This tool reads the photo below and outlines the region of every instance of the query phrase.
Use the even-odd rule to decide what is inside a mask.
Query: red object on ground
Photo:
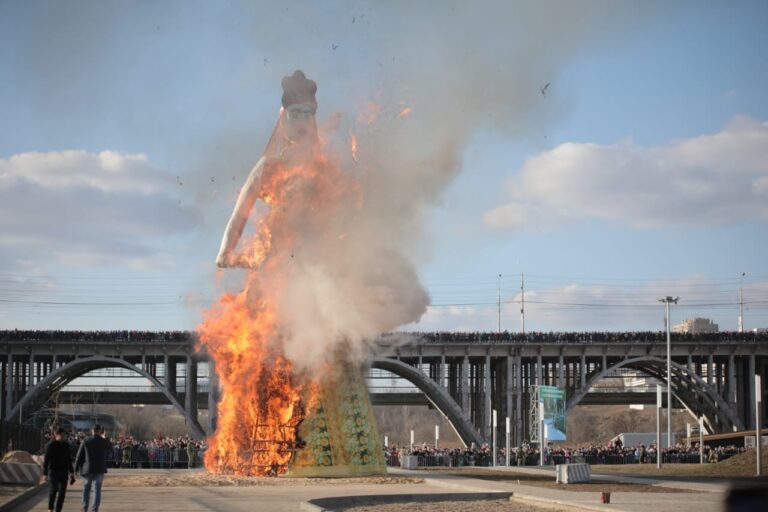
[[[610,503],[610,499],[611,493],[609,492],[601,492],[601,499],[600,497],[601,503],[606,504]]]

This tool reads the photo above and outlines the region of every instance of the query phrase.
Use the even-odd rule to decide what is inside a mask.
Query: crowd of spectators
[[[19,342],[31,342],[40,341],[49,342],[60,341],[83,342],[182,342],[192,339],[193,333],[186,331],[140,331],[134,330],[104,331],[80,331],[58,330],[0,330],[0,341]]]
[[[607,342],[626,343],[666,343],[666,331],[651,331],[603,332],[596,331],[574,332],[529,332],[524,334],[517,332],[477,332],[421,332],[393,333],[382,336],[385,341],[388,336],[403,336],[412,337],[414,341],[423,340],[429,343],[549,343],[557,344],[572,343],[603,343]],[[672,341],[677,343],[708,342],[768,342],[768,332],[739,332],[724,331],[715,333],[671,333]]]
[[[112,449],[107,456],[108,467],[123,468],[178,468],[201,467],[203,455],[207,447],[204,441],[193,439],[187,436],[169,437],[161,434],[149,440],[140,440],[133,437],[120,435],[111,437],[106,434],[106,439],[111,443]],[[82,441],[90,434],[85,432],[73,432],[68,435],[68,440],[73,459]],[[50,432],[46,431],[46,443],[52,439]]]
[[[139,440],[132,437],[120,437],[113,444],[113,455],[112,460],[116,467],[131,468],[161,468],[200,467],[202,463],[202,457],[206,447],[205,442],[183,436],[174,438],[160,435],[150,440]]]
[[[610,443],[606,446],[594,446],[574,447],[553,446],[544,448],[544,461],[545,465],[581,462],[593,464],[630,464],[655,463],[658,451],[655,444],[626,447],[619,444]],[[486,444],[464,448],[437,448],[425,444],[399,447],[395,445],[383,448],[387,466],[399,466],[402,456],[418,456],[418,466],[444,466],[448,467],[481,466],[493,466],[492,449]],[[661,450],[663,463],[700,463],[699,447],[696,443],[689,446],[679,445]],[[541,455],[537,447],[524,443],[523,446],[510,449],[509,460],[511,466],[540,465]],[[728,446],[712,447],[704,446],[704,462],[719,462],[746,450],[744,447]],[[507,465],[507,455],[505,447],[497,450],[497,465]]]
[[[429,332],[387,333],[380,338],[384,341],[391,337],[411,337],[414,342],[443,343],[549,343],[557,344],[572,343],[603,343],[607,342],[628,343],[666,343],[666,333],[661,331],[600,332],[596,331],[574,332],[529,332],[524,334],[516,332],[457,332]],[[123,331],[0,330],[0,342],[5,341],[15,342],[54,341],[91,342],[95,341],[118,342],[183,342],[195,339],[195,333],[188,331]],[[671,333],[672,341],[676,343],[709,342],[768,342],[768,332],[740,332],[723,331],[715,333]]]

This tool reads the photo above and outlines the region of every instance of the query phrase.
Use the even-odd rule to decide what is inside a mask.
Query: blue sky
[[[392,171],[415,229],[398,241],[417,269],[434,305],[413,329],[492,330],[497,326],[498,277],[501,273],[502,329],[519,330],[520,272],[526,273],[526,327],[530,330],[588,330],[661,329],[663,313],[655,298],[668,294],[682,297],[672,322],[692,316],[711,317],[727,330],[736,330],[740,287],[744,289],[746,328],[768,327],[768,91],[768,5],[764,2],[599,2],[493,3],[472,7],[460,2],[258,2],[76,2],[0,2],[0,328],[192,329],[202,310],[221,290],[212,264],[236,193],[266,143],[279,107],[280,79],[299,67],[318,82],[319,119],[339,111],[352,118],[372,99],[386,110],[412,106],[414,112],[400,124],[403,134],[370,137],[381,146],[371,154],[396,154],[404,169],[419,155],[449,155],[449,171],[408,169],[431,193],[415,194],[401,171]],[[223,277],[224,285],[237,286],[237,278]]]

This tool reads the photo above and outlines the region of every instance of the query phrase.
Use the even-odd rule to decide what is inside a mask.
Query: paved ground
[[[257,511],[294,512],[300,510],[300,503],[309,499],[345,495],[416,494],[442,491],[423,484],[340,484],[336,483],[308,485],[300,480],[292,482],[287,479],[274,486],[241,486],[191,487],[117,487],[109,486],[109,479],[117,480],[128,475],[156,476],[161,479],[170,474],[166,470],[124,470],[114,469],[108,473],[103,490],[101,511],[106,512],[134,512],[160,510],[174,512],[186,511],[229,512],[250,512]],[[80,480],[68,489],[63,512],[75,512],[80,511],[82,484]],[[47,495],[45,491],[17,507],[18,512],[26,511],[43,512],[47,511]]]
[[[612,493],[611,505],[600,505],[599,492],[577,492],[522,485],[506,482],[487,481],[424,471],[408,472],[395,469],[394,474],[425,477],[425,484],[331,484],[303,485],[299,483],[274,486],[238,487],[105,487],[102,510],[106,512],[136,512],[144,510],[230,512],[249,511],[299,511],[301,502],[314,498],[361,495],[445,493],[502,491],[514,493],[516,497],[536,503],[605,511],[640,512],[717,512],[721,511],[725,494],[723,486],[690,482],[679,483],[665,481],[663,485],[683,485],[701,492],[693,493],[640,493],[624,492]],[[19,511],[43,512],[47,510],[47,497],[42,493],[18,507]],[[64,512],[79,511],[81,486],[79,481],[68,491]],[[121,470],[113,470],[106,478],[121,478]],[[649,483],[650,479],[642,478],[643,483]],[[141,470],[146,476],[151,470]],[[610,479],[627,477],[606,476]],[[158,470],[158,477],[164,473]],[[508,471],[505,467],[498,471]],[[547,471],[533,469],[529,471]]]
[[[564,505],[569,505],[592,510],[609,510],[627,512],[681,512],[685,511],[706,512],[719,512],[723,510],[723,504],[726,489],[722,486],[687,482],[660,482],[649,479],[631,478],[634,483],[656,484],[700,491],[695,493],[660,493],[612,492],[610,505],[600,504],[600,492],[572,492],[565,490],[529,486],[506,482],[485,481],[477,479],[459,478],[438,473],[424,475],[426,484],[452,489],[461,488],[478,492],[492,490],[513,492],[515,497],[533,502],[537,500]],[[627,477],[592,475],[598,479],[609,481],[628,481]],[[550,469],[520,468],[529,473],[535,472],[549,474],[554,478],[554,472]],[[496,470],[514,472],[517,468],[500,468]]]

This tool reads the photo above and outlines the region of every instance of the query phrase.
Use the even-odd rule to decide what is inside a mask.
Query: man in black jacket
[[[97,424],[92,429],[93,435],[83,441],[78,450],[75,463],[75,470],[80,472],[84,480],[82,500],[82,512],[87,512],[92,484],[94,485],[94,498],[92,512],[98,512],[101,499],[101,489],[104,477],[107,471],[107,464],[106,460],[107,454],[111,449],[111,445],[103,436],[103,430],[101,426]]]
[[[74,483],[74,472],[69,445],[66,438],[66,432],[63,428],[59,428],[55,434],[55,438],[47,445],[44,457],[43,468],[43,479],[49,483],[49,494],[48,511],[53,512],[55,507],[55,512],[61,512],[65,498],[67,486],[67,477],[70,476],[70,483]]]

